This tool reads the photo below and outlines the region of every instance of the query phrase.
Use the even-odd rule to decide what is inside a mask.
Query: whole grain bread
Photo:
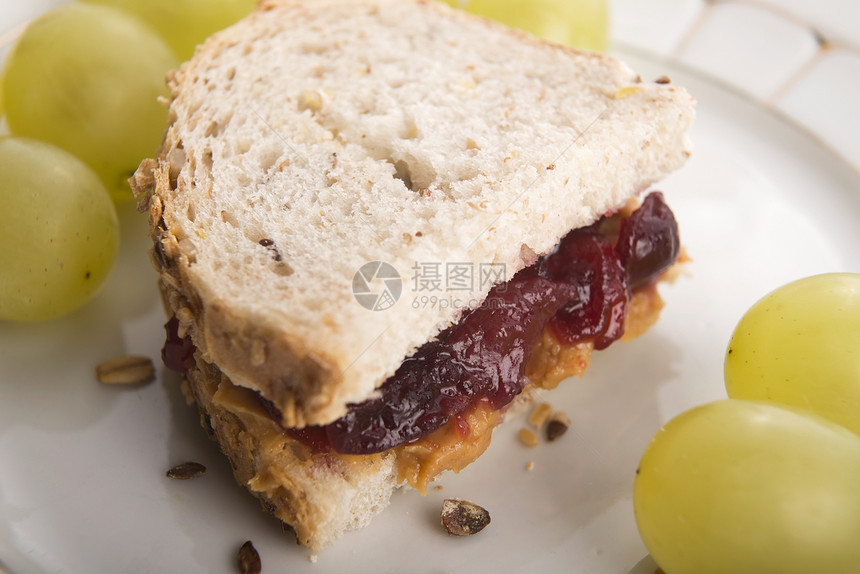
[[[293,529],[298,542],[314,551],[324,548],[344,533],[367,525],[371,519],[388,505],[392,493],[397,485],[394,453],[352,457],[315,453],[311,449],[282,431],[277,423],[268,416],[249,389],[236,386],[215,366],[199,360],[188,372],[186,391],[198,406],[202,425],[230,460],[236,480],[258,498],[263,508]]]
[[[234,383],[260,392],[280,409],[286,426],[327,423],[343,415],[348,403],[366,400],[412,351],[459,317],[464,305],[417,304],[416,268],[422,264],[504,267],[506,278],[552,248],[569,229],[589,224],[681,165],[690,153],[687,132],[693,117],[693,100],[680,86],[644,82],[615,58],[550,44],[433,2],[417,0],[266,0],[245,20],[209,39],[170,79],[170,122],[158,158],[144,162],[133,180],[136,190],[150,200],[157,263],[171,295],[170,306],[206,361],[217,365]],[[353,278],[362,264],[387,261],[402,277],[402,297],[387,311],[370,311],[354,299]],[[491,282],[475,280],[466,291],[443,290],[430,294],[474,306],[486,296]]]

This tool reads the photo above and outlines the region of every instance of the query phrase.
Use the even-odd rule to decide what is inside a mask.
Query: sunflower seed
[[[261,561],[259,554],[250,540],[247,540],[240,548],[238,552],[238,570],[240,574],[260,574],[262,570]]]
[[[206,467],[202,464],[194,462],[186,462],[173,467],[167,471],[166,476],[173,479],[182,480],[186,480],[198,477],[206,472]]]
[[[131,355],[103,362],[96,367],[96,375],[98,380],[103,383],[110,384],[126,384],[131,385],[144,383],[153,380],[155,375],[155,369],[151,359],[141,356]]]
[[[443,526],[449,534],[459,536],[469,536],[478,533],[490,523],[490,516],[488,511],[482,507],[470,501],[459,499],[445,499],[442,506],[441,521]]]
[[[556,440],[566,433],[571,423],[568,417],[563,412],[554,412],[550,417],[547,423],[545,432],[547,441],[551,442]]]

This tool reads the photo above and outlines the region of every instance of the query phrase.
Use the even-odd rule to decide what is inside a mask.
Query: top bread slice
[[[508,278],[551,249],[568,230],[590,224],[680,166],[689,155],[693,100],[681,87],[645,82],[615,58],[551,44],[434,2],[410,0],[268,0],[244,21],[212,37],[170,79],[170,123],[157,160],[145,162],[136,176],[138,190],[150,190],[156,258],[171,289],[173,310],[206,361],[216,364],[236,384],[256,390],[280,408],[286,425],[325,424],[345,414],[347,404],[367,399],[408,355],[485,298],[491,285],[478,271],[491,264]],[[358,303],[352,281],[363,264],[376,261],[390,263],[402,278],[402,295],[390,309],[373,311]],[[444,284],[449,263],[473,270],[472,286]],[[425,264],[441,273],[438,284],[418,285],[418,271]]]

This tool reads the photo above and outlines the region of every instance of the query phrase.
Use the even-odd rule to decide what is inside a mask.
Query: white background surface
[[[490,451],[464,473],[441,479],[442,489],[423,498],[413,492],[399,493],[369,528],[349,535],[311,564],[308,553],[284,538],[277,523],[259,511],[256,502],[234,483],[227,463],[205,436],[177,390],[177,377],[162,370],[152,385],[130,389],[106,388],[93,381],[94,364],[129,352],[158,357],[164,320],[146,257],[145,218],[124,210],[122,259],[101,296],[75,315],[44,326],[0,324],[0,558],[15,574],[52,572],[234,572],[234,552],[249,537],[261,551],[265,572],[524,572],[625,573],[646,554],[635,530],[630,498],[633,472],[646,443],[663,422],[692,405],[723,397],[722,358],[731,330],[745,309],[768,290],[801,276],[828,271],[859,271],[860,134],[860,58],[853,45],[859,4],[843,1],[781,2],[777,11],[762,3],[673,0],[615,0],[612,6],[614,49],[648,80],[667,74],[698,98],[698,118],[692,135],[697,147],[688,165],[661,185],[681,224],[682,240],[694,258],[689,276],[662,290],[668,305],[659,324],[643,338],[599,354],[586,378],[569,382],[548,397],[574,421],[571,432],[560,442],[528,450],[515,439],[519,420],[497,431]],[[440,500],[448,496],[470,498],[490,509],[494,523],[473,539],[451,540],[437,527]],[[13,28],[52,2],[3,2],[0,6],[0,32]],[[189,459],[207,464],[210,472],[196,481],[178,482],[163,478],[166,468]]]

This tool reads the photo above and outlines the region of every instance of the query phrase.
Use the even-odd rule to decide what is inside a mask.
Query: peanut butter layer
[[[489,446],[492,430],[502,421],[502,413],[488,408],[484,402],[478,402],[475,406],[451,420],[443,427],[417,441],[394,448],[398,482],[406,482],[424,494],[429,483],[445,469],[457,472],[476,460]],[[590,341],[566,345],[559,341],[547,326],[533,351],[525,371],[531,385],[544,389],[553,389],[563,380],[572,376],[582,376],[589,365],[593,346]],[[642,334],[655,323],[664,304],[655,285],[636,291],[631,298],[625,323],[625,334],[622,340],[628,341]]]
[[[445,470],[458,472],[477,459],[489,446],[493,429],[503,420],[503,412],[492,408],[481,400],[429,435],[377,455],[342,455],[334,453],[314,453],[305,445],[290,436],[267,414],[252,391],[233,384],[223,376],[213,401],[217,406],[230,412],[240,419],[248,434],[259,440],[253,475],[248,477],[247,486],[254,492],[272,500],[282,498],[285,484],[290,484],[289,469],[283,468],[283,452],[288,449],[295,454],[296,464],[345,465],[351,467],[364,465],[373,466],[393,455],[397,484],[406,483],[425,495],[429,484]],[[593,344],[585,341],[567,346],[557,339],[549,328],[545,328],[524,371],[530,382],[525,391],[529,392],[531,388],[552,389],[567,377],[583,375],[590,363]],[[655,285],[634,292],[629,304],[623,340],[628,341],[642,334],[655,323],[664,304]]]

